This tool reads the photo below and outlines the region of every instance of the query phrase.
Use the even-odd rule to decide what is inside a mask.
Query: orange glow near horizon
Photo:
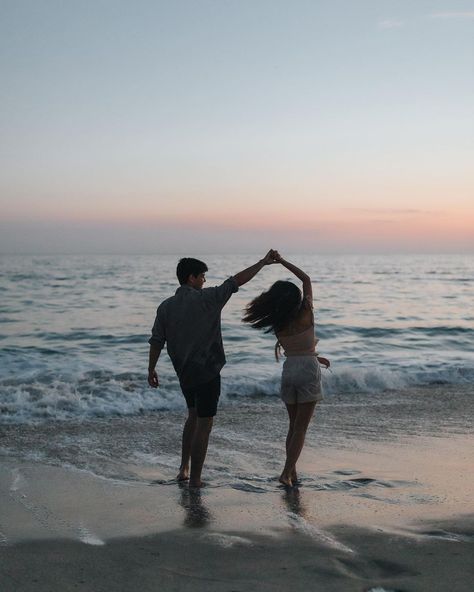
[[[97,229],[136,233],[158,231],[162,234],[185,232],[189,240],[212,234],[219,235],[221,243],[225,243],[225,231],[232,235],[234,244],[243,246],[261,236],[274,237],[303,248],[324,245],[329,249],[364,247],[376,251],[378,246],[404,249],[408,244],[421,249],[426,243],[431,249],[474,248],[474,206],[471,202],[469,184],[458,181],[459,186],[416,182],[383,183],[380,179],[352,185],[346,179],[325,184],[284,186],[276,187],[202,187],[190,192],[183,189],[129,192],[128,188],[103,194],[90,190],[85,197],[71,191],[66,200],[62,198],[18,200],[2,217],[13,224],[25,222],[37,227],[52,225],[74,228],[77,233],[82,228]]]
[[[306,244],[313,239],[328,240],[333,244],[339,240],[344,243],[373,243],[398,242],[402,245],[407,241],[438,243],[444,245],[461,240],[474,242],[474,209],[426,211],[406,208],[361,208],[321,207],[315,206],[301,210],[259,207],[253,212],[231,209],[199,212],[195,210],[182,215],[169,212],[162,215],[155,213],[149,215],[135,209],[134,216],[116,211],[112,214],[95,212],[94,216],[84,212],[72,216],[65,212],[43,212],[41,216],[30,219],[41,224],[53,223],[69,226],[73,225],[110,228],[133,229],[183,230],[189,233],[224,231],[251,233],[273,233],[278,236],[287,236],[293,239],[301,239]]]

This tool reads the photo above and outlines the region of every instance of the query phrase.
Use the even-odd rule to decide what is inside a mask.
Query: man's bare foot
[[[292,484],[296,484],[298,482],[298,478],[296,470],[293,470],[291,474],[291,478]]]
[[[190,480],[189,483],[189,488],[200,488],[204,486],[204,484],[200,479],[198,480]]]
[[[189,469],[187,468],[181,468],[176,478],[178,482],[179,481],[185,481],[189,479]]]
[[[293,486],[292,479],[287,475],[283,473],[282,473],[280,477],[279,478],[280,483],[288,487],[292,487]]]

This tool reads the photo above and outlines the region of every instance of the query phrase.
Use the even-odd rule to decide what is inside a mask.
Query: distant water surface
[[[175,269],[178,256],[0,256],[0,424],[18,424],[100,417],[137,415],[145,412],[177,410],[184,406],[170,360],[163,354],[158,365],[162,387],[157,392],[147,387],[146,378],[149,333],[158,303],[176,291]],[[332,359],[332,372],[323,372],[326,403],[356,394],[369,403],[372,397],[433,385],[470,385],[474,379],[474,258],[470,256],[336,256],[304,255],[290,258],[312,276],[320,353]],[[274,337],[255,331],[241,323],[242,311],[247,302],[277,279],[294,279],[282,266],[267,267],[230,299],[222,315],[224,340],[228,363],[224,370],[222,406],[262,394],[277,402],[281,366],[273,358]],[[201,255],[209,267],[207,286],[213,286],[259,259],[258,255]]]

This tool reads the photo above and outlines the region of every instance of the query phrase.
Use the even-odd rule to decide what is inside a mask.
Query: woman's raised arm
[[[313,297],[312,290],[312,285],[310,276],[303,271],[295,265],[291,263],[286,260],[276,251],[276,255],[274,255],[275,261],[279,263],[293,273],[296,277],[302,281],[303,285],[303,297],[311,302]]]

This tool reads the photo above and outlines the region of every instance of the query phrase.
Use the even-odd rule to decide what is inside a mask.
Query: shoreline
[[[96,522],[104,531],[98,536],[107,538],[147,535],[181,527],[188,519],[189,504],[195,502],[208,517],[205,524],[217,530],[261,530],[278,528],[286,521],[287,513],[295,512],[309,521],[324,527],[333,527],[342,523],[353,526],[372,524],[385,528],[402,527],[417,520],[448,519],[452,516],[464,514],[471,505],[471,493],[474,489],[474,475],[469,467],[474,453],[474,434],[423,437],[406,437],[396,441],[354,442],[352,447],[306,446],[298,464],[300,484],[293,488],[286,488],[277,482],[281,460],[275,460],[265,473],[256,472],[248,462],[246,472],[233,472],[221,467],[222,457],[215,448],[210,450],[204,474],[205,488],[194,490],[176,480],[177,467],[168,456],[166,466],[156,464],[156,457],[145,457],[133,464],[128,460],[113,463],[117,476],[96,473],[89,469],[51,462],[47,463],[7,456],[0,457],[0,530],[7,541],[19,542],[33,538],[76,538],[79,521]]]

